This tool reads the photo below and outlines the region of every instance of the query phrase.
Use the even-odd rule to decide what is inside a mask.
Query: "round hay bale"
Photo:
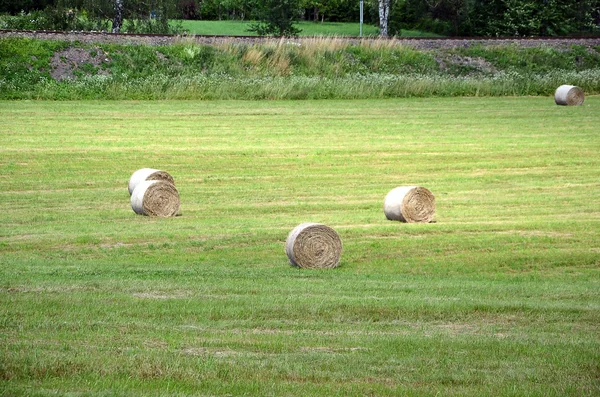
[[[429,190],[423,187],[411,186],[403,186],[392,189],[386,196],[384,202],[384,212],[387,219],[391,220],[395,220],[408,223],[427,223],[432,222],[435,209],[435,198]]]
[[[582,89],[576,86],[568,85],[561,85],[555,92],[555,103],[558,105],[571,106],[575,106],[582,105],[584,101],[585,97]]]
[[[302,223],[293,229],[288,236],[286,242],[285,250],[291,264],[300,268],[317,269],[334,268],[338,266],[341,258],[342,246],[342,242],[340,237],[335,230],[325,225],[316,223]]]
[[[130,196],[135,189],[138,184],[143,181],[152,180],[159,180],[166,181],[174,185],[175,185],[173,177],[169,173],[165,171],[149,168],[143,168],[134,172],[130,178],[128,188]]]
[[[131,197],[131,205],[134,212],[142,215],[164,217],[169,217],[177,215],[180,205],[180,199],[179,194],[174,185],[165,181],[150,180],[152,181],[143,181],[138,184],[134,190]]]

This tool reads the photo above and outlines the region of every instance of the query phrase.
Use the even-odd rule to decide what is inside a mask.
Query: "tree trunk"
[[[122,27],[123,7],[123,0],[115,0],[114,5],[114,17],[112,27],[112,33],[120,33],[121,25]]]
[[[167,33],[169,32],[169,27],[168,20],[169,12],[168,5],[164,2],[160,2],[159,4],[160,16],[160,25],[161,25],[164,32]]]
[[[379,8],[379,18],[380,32],[380,36],[384,37],[388,37],[388,24],[390,8],[390,0],[378,0]]]

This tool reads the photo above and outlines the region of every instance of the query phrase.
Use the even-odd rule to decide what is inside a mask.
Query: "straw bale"
[[[130,196],[138,184],[143,181],[152,180],[163,180],[175,185],[173,178],[168,172],[156,169],[148,168],[143,168],[134,172],[130,178],[128,187]]]
[[[410,223],[427,223],[432,222],[435,210],[435,198],[429,190],[423,187],[413,186],[402,186],[392,189],[386,196],[384,202],[384,212],[387,219]]]
[[[582,105],[584,101],[585,97],[584,93],[582,89],[576,86],[568,85],[560,85],[555,92],[555,102],[557,105],[570,106],[575,106]]]
[[[179,194],[174,185],[166,181],[150,180],[152,181],[144,181],[139,183],[134,190],[131,197],[131,206],[135,213],[142,215],[164,217],[169,217],[177,215],[180,205],[180,199]]]
[[[302,268],[317,269],[334,268],[338,266],[341,258],[342,248],[342,242],[340,237],[335,230],[325,225],[316,223],[302,223],[293,229],[287,237],[285,249],[289,260],[292,265]]]

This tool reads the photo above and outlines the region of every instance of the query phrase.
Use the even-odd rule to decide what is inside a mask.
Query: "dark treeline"
[[[392,15],[390,19],[391,31],[408,26],[416,29],[450,35],[481,36],[558,36],[582,33],[587,34],[597,32],[600,24],[600,0],[398,0],[392,8]]]
[[[399,35],[403,29],[427,31],[450,36],[558,36],[584,34],[598,34],[600,26],[600,0],[391,0],[389,18],[389,35]],[[40,11],[56,14],[55,18],[59,20],[61,16],[69,17],[67,10],[75,10],[90,19],[114,21],[116,4],[122,4],[122,18],[140,24],[138,31],[154,26],[158,33],[168,28],[167,19],[227,20],[260,20],[260,12],[268,1],[270,5],[274,0],[45,0],[0,0],[0,13],[16,14]],[[357,22],[359,18],[359,0],[284,0],[295,9],[298,19],[318,22]],[[370,24],[379,25],[379,0],[364,0],[364,22]],[[153,20],[153,25],[142,26],[148,20]]]
[[[126,26],[124,30],[130,33],[178,33],[178,27],[170,25],[169,20],[180,17],[181,11],[174,0],[47,0],[40,1],[26,0],[0,0],[0,13],[5,13],[16,16],[23,16],[24,18],[14,18],[10,20],[10,28],[17,29],[74,30],[111,30],[115,32],[121,31],[122,25]]]

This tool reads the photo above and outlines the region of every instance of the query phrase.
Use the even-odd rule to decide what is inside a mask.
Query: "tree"
[[[22,11],[27,12],[35,10],[44,10],[46,7],[53,6],[55,2],[54,0],[0,0],[0,13],[16,14]]]
[[[305,19],[323,23],[326,20],[332,21],[337,19],[338,15],[335,15],[341,8],[348,8],[344,11],[349,12],[347,11],[353,12],[352,7],[347,4],[342,4],[342,1],[338,0],[301,0],[301,6],[305,11]],[[351,19],[349,20],[353,21],[356,19]]]
[[[123,17],[123,0],[115,0],[114,3],[114,15],[112,28],[112,32],[115,33],[120,33]]]
[[[471,26],[470,33],[482,36],[557,36],[570,34],[578,32],[593,32],[596,24],[595,20],[600,11],[600,0],[579,0],[575,2],[568,0],[470,0],[469,19]]]
[[[193,20],[198,19],[199,13],[197,5],[195,0],[180,0],[177,6],[178,10],[179,17],[185,20]]]
[[[294,23],[298,22],[301,10],[299,4],[299,0],[257,0],[257,12],[258,22],[252,24],[248,30],[256,33],[260,35],[293,36],[297,36],[301,30],[295,27]]]
[[[466,0],[425,0],[426,3],[433,18],[445,21],[451,21],[454,36],[459,34],[459,26],[463,19],[468,13],[468,5]]]
[[[380,36],[384,37],[388,37],[388,24],[390,12],[390,0],[378,0],[379,8],[379,18]]]
[[[130,33],[158,33],[156,34],[176,33],[177,28],[174,29],[169,23],[169,18],[175,18],[177,14],[177,0],[60,0],[56,0],[56,6],[60,8],[85,10],[87,17],[101,21],[111,20],[113,23],[112,31],[115,33],[126,31]]]

